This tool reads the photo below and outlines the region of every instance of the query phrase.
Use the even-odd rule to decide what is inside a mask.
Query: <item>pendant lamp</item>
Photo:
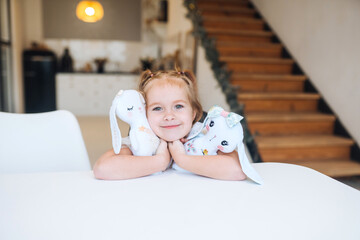
[[[82,21],[91,23],[96,22],[102,19],[104,14],[104,11],[102,5],[97,1],[80,1],[77,6],[76,11],[76,16]]]

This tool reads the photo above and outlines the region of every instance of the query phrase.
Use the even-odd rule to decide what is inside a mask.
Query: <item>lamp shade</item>
[[[78,3],[76,10],[76,16],[81,20],[85,22],[96,22],[102,19],[104,15],[104,11],[102,5],[97,1],[82,1]]]

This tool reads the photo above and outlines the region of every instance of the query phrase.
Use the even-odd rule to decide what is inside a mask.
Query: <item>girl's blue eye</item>
[[[179,104],[175,106],[176,109],[180,109],[184,107],[185,106]]]
[[[157,107],[153,108],[153,111],[160,111],[161,109],[161,107]]]

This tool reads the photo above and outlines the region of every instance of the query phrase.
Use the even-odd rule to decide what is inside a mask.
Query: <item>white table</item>
[[[272,163],[255,164],[255,168],[264,178],[265,184],[260,186],[248,180],[237,182],[215,180],[171,170],[161,174],[131,180],[115,181],[103,181],[94,179],[92,172],[54,173],[0,175],[0,240],[32,239],[36,240],[77,239],[118,239],[227,239],[348,239],[360,239],[360,192],[313,170],[295,165]]]

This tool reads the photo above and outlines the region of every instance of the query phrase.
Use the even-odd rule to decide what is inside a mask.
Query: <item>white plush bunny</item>
[[[218,106],[214,106],[209,111],[207,116],[204,121],[203,126],[196,132],[189,137],[190,140],[184,144],[186,153],[190,155],[216,155],[218,150],[225,153],[229,153],[234,151],[237,148],[239,158],[242,169],[245,174],[256,183],[260,184],[264,183],[262,179],[249,162],[245,152],[243,141],[243,130],[240,121],[244,118],[236,113],[231,113],[224,111],[224,109]]]
[[[130,125],[130,130],[129,134],[130,142],[130,149],[135,156],[149,156],[154,155],[160,142],[159,138],[154,134],[150,127],[146,117],[145,106],[145,102],[143,97],[137,90],[120,90],[113,100],[109,115],[111,128],[113,149],[116,154],[120,152],[122,141],[120,129],[119,129],[116,117],[117,115],[122,120]]]

